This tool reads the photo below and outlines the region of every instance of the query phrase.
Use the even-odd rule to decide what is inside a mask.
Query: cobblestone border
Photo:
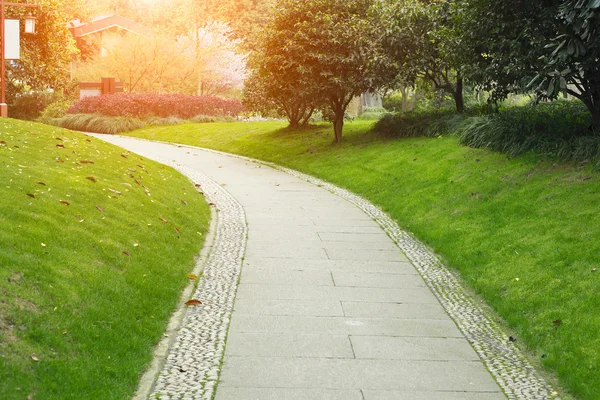
[[[535,369],[519,348],[509,341],[509,336],[500,325],[479,306],[474,298],[464,289],[459,281],[446,267],[432,251],[404,230],[383,211],[362,197],[322,180],[300,172],[271,163],[235,154],[197,147],[184,145],[184,147],[221,154],[268,166],[323,188],[339,196],[355,205],[376,221],[397,244],[418,271],[446,311],[455,322],[510,400],[536,400],[559,399],[558,394]]]
[[[206,198],[216,206],[218,215],[213,246],[205,265],[203,275],[192,297],[201,301],[202,305],[187,308],[179,331],[169,351],[164,365],[155,382],[150,399],[171,400],[211,400],[214,396],[219,376],[226,338],[239,279],[246,242],[247,226],[243,208],[227,191],[211,179],[195,170],[167,160],[163,159],[158,161],[174,168],[200,186]]]

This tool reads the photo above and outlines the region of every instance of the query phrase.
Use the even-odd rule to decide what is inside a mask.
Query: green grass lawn
[[[45,125],[2,119],[0,129],[0,399],[128,399],[133,394],[140,374],[151,360],[153,347],[161,337],[194,263],[194,257],[201,249],[210,216],[209,207],[190,182],[172,169],[84,135]]]
[[[558,375],[561,385],[578,399],[600,399],[600,174],[585,165],[555,164],[552,160],[533,155],[511,158],[501,154],[460,146],[453,137],[428,139],[380,140],[369,131],[372,122],[357,121],[345,124],[343,144],[334,146],[331,126],[322,126],[304,131],[283,129],[285,124],[277,122],[191,125],[149,128],[133,132],[131,136],[189,144],[232,152],[270,161],[308,173],[346,188],[369,199],[387,212],[405,229],[412,232],[444,258],[449,266],[459,271],[464,280],[492,306],[516,332],[519,344],[526,347],[537,361]]]

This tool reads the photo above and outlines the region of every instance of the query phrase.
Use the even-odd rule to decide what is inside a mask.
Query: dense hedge
[[[436,137],[442,135],[453,135],[458,137],[461,144],[476,148],[485,148],[515,156],[531,151],[559,160],[592,161],[600,168],[600,131],[592,129],[591,117],[584,104],[575,100],[510,107],[491,114],[470,115],[470,113],[458,114],[450,110],[431,112],[396,114],[386,115],[374,125],[374,130],[379,136],[396,138],[405,137]]]
[[[244,108],[239,100],[205,96],[194,96],[178,94],[155,94],[133,93],[118,93],[116,94],[88,97],[74,103],[67,112],[71,114],[98,114],[106,116],[123,116],[139,118],[158,117],[176,117],[188,119],[201,114],[211,116],[237,116]]]

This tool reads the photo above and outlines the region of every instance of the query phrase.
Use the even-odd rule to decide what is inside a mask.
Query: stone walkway
[[[168,145],[112,136],[98,136],[141,155],[174,165],[193,179],[199,174],[219,184],[205,192],[210,199],[224,189],[242,206],[247,224],[247,242],[220,377],[209,364],[206,372],[178,381],[191,368],[197,356],[192,353],[183,355],[171,354],[158,380],[154,395],[161,399],[211,399],[217,378],[216,400],[396,400],[471,399],[492,400],[510,398],[536,399],[551,398],[550,390],[501,332],[484,317],[460,303],[464,292],[444,294],[421,264],[418,271],[392,239],[386,225],[345,199],[305,180],[251,161],[193,148]],[[196,335],[184,325],[192,326],[194,316],[189,313],[172,353],[185,351],[182,343]],[[232,302],[236,285],[233,281],[231,291],[221,303]],[[218,362],[222,345],[215,345],[211,355]],[[485,344],[491,334],[499,343]],[[229,323],[229,314],[223,312],[223,324]],[[476,315],[464,323],[462,314]],[[224,333],[211,335],[222,341]],[[218,232],[216,242],[225,237]],[[228,211],[222,208],[220,218]],[[204,345],[192,349],[206,349]]]

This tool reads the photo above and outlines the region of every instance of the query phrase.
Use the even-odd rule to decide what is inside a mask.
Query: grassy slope
[[[552,161],[531,155],[513,159],[487,151],[458,146],[455,138],[390,140],[378,140],[368,132],[370,122],[355,122],[345,125],[345,144],[333,146],[330,126],[301,132],[282,129],[282,123],[211,124],[146,129],[131,133],[136,136],[202,146],[238,153],[278,163],[318,176],[362,195],[380,206],[405,228],[427,243],[447,261],[516,330],[520,343],[525,343],[541,363],[558,374],[562,385],[581,399],[600,399],[600,213],[600,175],[589,168],[570,165],[553,165]]]
[[[30,395],[37,399],[125,399],[131,397],[139,375],[150,360],[153,347],[163,333],[168,319],[187,280],[185,276],[192,268],[194,256],[200,251],[210,215],[208,206],[190,182],[172,169],[131,154],[127,155],[119,148],[63,129],[5,119],[0,124],[0,390],[2,399],[23,399]],[[95,164],[79,162],[90,159]]]

